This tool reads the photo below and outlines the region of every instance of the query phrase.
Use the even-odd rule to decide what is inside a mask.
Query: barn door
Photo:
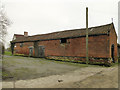
[[[39,45],[38,52],[39,57],[44,57],[44,50],[45,50],[44,46],[40,46]]]
[[[33,56],[33,48],[31,46],[29,49],[29,56]]]

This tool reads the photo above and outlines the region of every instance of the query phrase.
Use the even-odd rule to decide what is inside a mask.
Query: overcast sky
[[[89,17],[89,27],[97,26],[111,23],[113,17],[113,22],[115,26],[116,31],[118,34],[118,1],[120,0],[2,0],[2,2],[5,6],[5,10],[8,17],[12,22],[12,24],[8,29],[8,34],[6,38],[6,46],[8,46],[9,41],[11,41],[13,37],[14,34],[22,34],[25,32],[23,31],[28,31],[29,35],[41,34],[53,32],[57,31],[61,31],[65,30],[81,28],[85,28],[86,24],[86,7],[88,7]]]

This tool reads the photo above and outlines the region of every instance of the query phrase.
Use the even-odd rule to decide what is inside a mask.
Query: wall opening
[[[23,47],[23,43],[20,43],[20,47]]]
[[[115,63],[114,58],[114,44],[112,44],[111,49],[111,55],[113,63]]]
[[[67,43],[67,39],[65,38],[61,38],[60,43]]]

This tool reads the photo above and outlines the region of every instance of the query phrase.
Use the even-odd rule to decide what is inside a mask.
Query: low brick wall
[[[86,57],[78,57],[64,56],[48,56],[45,58],[50,59],[54,59],[55,60],[66,61],[75,62],[82,63],[86,63]],[[112,61],[112,59],[110,58],[97,58],[89,57],[89,64],[104,64],[111,65]]]

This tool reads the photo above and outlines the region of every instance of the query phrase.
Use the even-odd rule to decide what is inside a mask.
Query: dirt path
[[[65,74],[59,75],[52,75],[47,77],[43,77],[35,79],[27,80],[19,80],[15,82],[15,87],[18,88],[49,88],[47,87],[52,88],[66,88],[64,87],[69,88],[117,88],[118,86],[118,68],[116,65],[115,67],[111,67],[107,68],[103,67],[87,67],[80,69],[74,70],[76,71],[69,72]],[[3,82],[3,88],[13,88],[13,82]],[[58,81],[59,79],[59,83]]]

